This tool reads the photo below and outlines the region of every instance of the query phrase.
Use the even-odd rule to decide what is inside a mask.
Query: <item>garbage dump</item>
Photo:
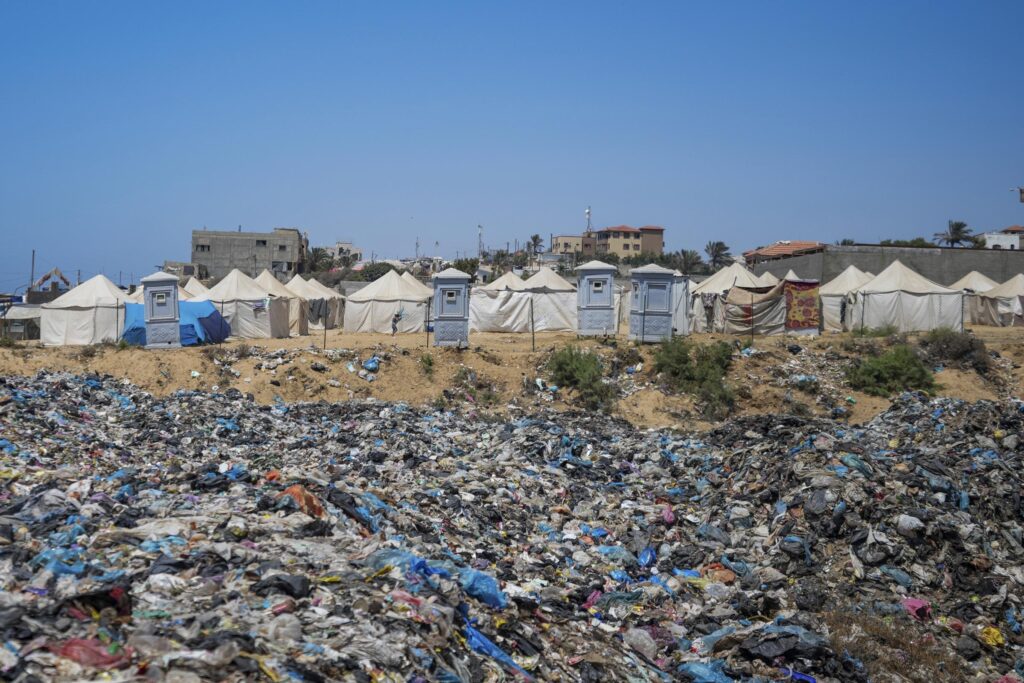
[[[1022,403],[965,402],[906,393],[870,423],[855,428],[832,420],[774,416],[735,419],[703,434],[638,431],[615,419],[537,409],[505,420],[371,401],[261,405],[235,389],[209,394],[185,389],[160,399],[110,377],[41,373],[32,378],[0,378],[0,677],[6,680],[285,681],[782,681],[956,680],[1015,681],[1024,673],[1021,459]]]

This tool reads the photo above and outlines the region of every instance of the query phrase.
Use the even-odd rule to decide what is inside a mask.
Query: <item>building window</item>
[[[287,247],[288,246],[284,244],[280,244],[279,246],[278,244],[278,250],[281,251],[286,251]]]
[[[255,240],[256,246],[265,247],[267,246],[267,240]]]
[[[630,244],[626,243],[625,242],[622,246],[623,250],[627,250],[626,251],[630,250]]]
[[[593,280],[592,283],[592,291],[595,293],[599,293],[603,292],[604,286],[604,280]]]
[[[1010,245],[1010,250],[1015,250],[1015,245],[1010,244],[1012,245]]]
[[[195,251],[198,252],[209,252],[210,250],[210,245],[206,245],[198,244],[200,245],[196,245]]]

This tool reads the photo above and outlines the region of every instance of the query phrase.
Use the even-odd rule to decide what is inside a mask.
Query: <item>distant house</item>
[[[783,240],[764,247],[760,247],[744,252],[743,257],[749,267],[764,262],[824,251],[826,245],[820,242],[812,241],[797,241]]]
[[[1020,250],[1022,247],[1021,240],[1024,235],[1024,226],[1014,225],[997,232],[983,233],[986,249],[1007,250]]]
[[[642,254],[655,255],[663,255],[664,247],[664,228],[656,226],[645,226],[638,228],[623,225],[596,230],[596,257],[615,254],[621,257],[637,256]]]
[[[257,232],[192,230],[191,263],[214,279],[222,278],[236,268],[254,278],[265,269],[270,271],[280,280],[286,280],[307,270],[306,257],[308,250],[308,238],[296,228],[276,228],[270,232]]]

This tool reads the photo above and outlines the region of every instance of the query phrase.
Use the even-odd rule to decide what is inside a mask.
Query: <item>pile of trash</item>
[[[0,677],[9,680],[110,680],[429,681],[540,680],[589,681],[867,681],[898,672],[907,680],[1016,681],[1024,672],[1024,549],[1021,465],[1022,405],[903,396],[885,413],[859,429],[829,420],[766,416],[737,419],[699,436],[636,430],[613,418],[540,411],[503,420],[373,401],[258,405],[234,388],[220,394],[183,390],[161,399],[110,378],[41,373],[33,378],[0,378]],[[878,623],[906,639],[887,646],[901,669],[893,672],[855,629]]]

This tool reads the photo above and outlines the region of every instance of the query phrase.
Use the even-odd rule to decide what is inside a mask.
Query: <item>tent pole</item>
[[[430,347],[430,315],[431,309],[432,299],[428,299],[427,304],[427,308],[425,324],[426,340],[426,347]]]
[[[533,295],[531,292],[530,299],[530,315],[531,337],[531,343],[532,351],[535,352],[536,350],[535,337],[535,329],[534,306],[534,302]]]
[[[750,293],[751,302],[750,315],[750,347],[752,348],[754,344],[754,294],[752,290]]]

